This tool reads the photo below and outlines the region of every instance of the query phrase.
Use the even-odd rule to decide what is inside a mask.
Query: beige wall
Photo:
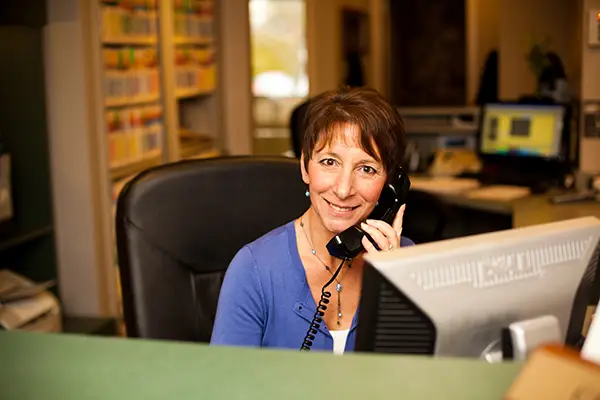
[[[220,14],[219,36],[228,46],[220,45],[220,62],[221,67],[219,79],[222,111],[221,124],[223,135],[223,144],[229,155],[243,155],[252,153],[252,133],[253,127],[251,81],[250,22],[248,0],[220,0]]]
[[[581,72],[581,97],[582,101],[600,99],[600,48],[596,47],[592,48],[587,45],[589,28],[588,21],[588,13],[590,9],[600,10],[600,0],[583,0],[583,6],[580,10],[580,15],[582,39],[580,47],[582,55]],[[592,173],[600,173],[600,138],[589,138],[581,137],[580,150],[580,166],[582,171]]]
[[[100,119],[96,118],[95,111],[102,100],[97,68],[99,49],[96,36],[85,28],[91,26],[91,3],[83,0],[48,0],[48,22],[43,31],[47,113],[50,148],[54,216],[58,267],[58,285],[64,314],[71,316],[115,316],[119,314],[116,278],[116,270],[113,266],[113,245],[110,232],[110,223],[106,215],[110,215],[109,192],[105,151],[106,141],[104,135],[97,135]]]
[[[581,91],[582,99],[587,100],[596,99],[600,99],[600,48],[592,48],[588,46],[588,34],[589,30],[588,19],[588,13],[591,9],[600,10],[600,0],[584,0],[580,16],[580,20],[582,29],[582,46],[580,47],[582,55],[582,72]]]
[[[499,19],[500,3],[501,0],[466,0],[466,35],[467,45],[466,53],[467,59],[466,63],[467,75],[467,104],[471,104],[475,101],[479,88],[480,78],[488,53],[499,46],[499,31],[500,23]]]
[[[370,84],[384,95],[388,95],[389,89],[389,42],[389,0],[370,0],[369,6],[371,44],[371,71]]]
[[[309,94],[314,95],[325,90],[336,88],[342,83],[343,75],[343,67],[341,49],[341,11],[343,7],[349,7],[369,13],[371,0],[306,0],[307,6],[307,35],[308,59],[308,71],[310,83]],[[365,63],[365,72],[369,85],[373,82],[371,56]],[[371,27],[377,26],[375,21],[370,20]]]
[[[339,78],[340,60],[337,56],[337,52],[339,40],[339,18],[336,13],[337,7],[337,0],[326,1],[318,0],[306,0],[307,6],[307,38],[308,60],[309,91],[311,96],[334,87],[339,83]]]
[[[580,61],[572,49],[577,43],[577,33],[575,27],[578,19],[576,0],[502,0],[500,10],[500,61],[499,65],[500,95],[501,99],[513,99],[525,93],[529,94],[535,92],[535,79],[525,59],[525,55],[529,49],[531,40],[542,41],[546,36],[551,40],[550,49],[556,52],[562,58],[568,76],[578,76]]]

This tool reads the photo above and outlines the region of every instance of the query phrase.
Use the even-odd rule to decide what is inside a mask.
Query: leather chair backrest
[[[148,338],[209,342],[221,284],[229,263],[240,248],[273,229],[300,216],[310,205],[304,194],[306,188],[301,179],[299,160],[287,158],[247,156],[184,161],[157,167],[140,174],[126,185],[118,197],[116,223],[117,246],[125,322],[128,336]]]

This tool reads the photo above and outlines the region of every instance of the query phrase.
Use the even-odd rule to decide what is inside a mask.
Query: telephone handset
[[[400,208],[405,202],[410,188],[410,180],[405,172],[401,168],[397,176],[390,182],[385,185],[379,198],[378,203],[367,219],[381,220],[391,224]],[[373,239],[357,225],[355,225],[335,236],[329,241],[326,247],[331,255],[337,258],[345,260],[350,260],[354,258],[364,250],[361,240],[365,236],[378,248]]]

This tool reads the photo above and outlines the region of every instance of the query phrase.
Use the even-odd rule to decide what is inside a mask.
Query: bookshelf
[[[115,180],[126,178],[144,169],[160,164],[163,159],[163,148],[162,143],[164,132],[158,51],[158,17],[156,0],[144,2],[138,4],[105,0],[100,2],[101,49],[102,59],[102,76],[108,161],[111,178]]]
[[[114,206],[120,190],[128,180],[147,168],[188,158],[213,157],[226,154],[247,154],[251,152],[251,111],[250,70],[249,47],[247,2],[240,0],[203,0],[191,1],[169,0],[48,0],[48,23],[44,29],[44,45],[48,118],[55,213],[60,292],[66,314],[74,316],[120,316],[118,273],[114,240]],[[241,39],[221,43],[220,35]],[[231,66],[224,69],[223,60]]]
[[[192,2],[180,0],[172,0],[172,30],[173,62],[175,66],[175,96],[177,100],[177,125],[179,152],[180,158],[200,157],[204,154],[211,154],[219,144],[217,132],[219,131],[219,103],[217,89],[217,70],[216,9],[214,0],[203,0]]]

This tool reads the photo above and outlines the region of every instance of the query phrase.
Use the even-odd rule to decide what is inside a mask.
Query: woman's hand
[[[368,233],[381,250],[379,250],[370,242],[366,236],[362,238],[362,243],[365,249],[369,253],[376,253],[380,251],[389,251],[400,247],[400,239],[402,231],[403,217],[405,209],[405,205],[402,205],[394,219],[392,225],[380,220],[367,220],[366,223],[361,223],[361,229]]]

